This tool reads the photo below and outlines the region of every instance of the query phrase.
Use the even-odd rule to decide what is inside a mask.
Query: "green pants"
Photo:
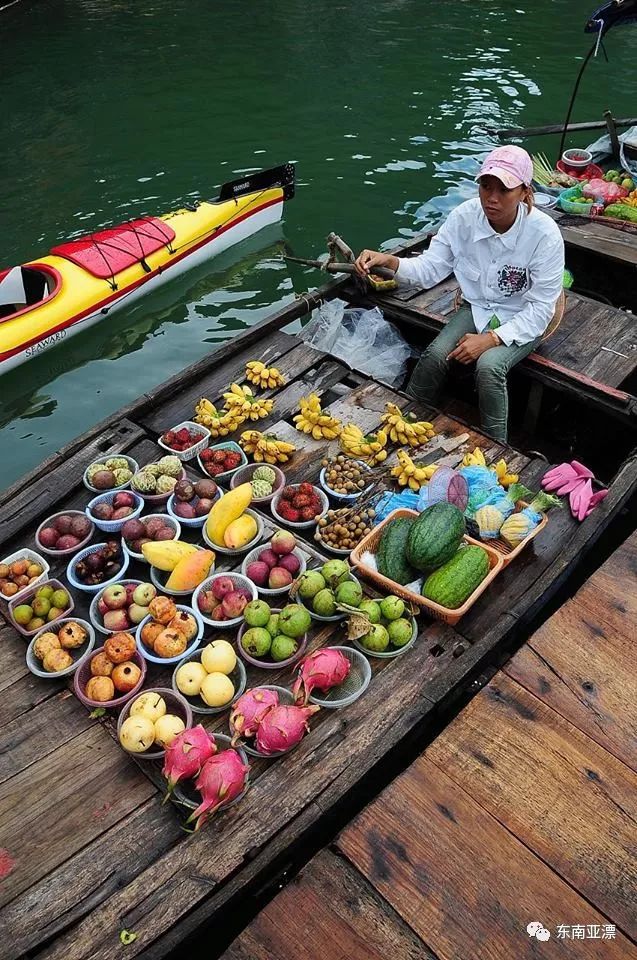
[[[480,414],[482,427],[486,433],[503,442],[507,440],[508,401],[507,376],[510,369],[535,349],[542,338],[538,338],[523,346],[501,346],[490,348],[479,357],[475,365],[475,376],[479,397]],[[406,392],[415,399],[434,406],[452,362],[446,358],[465,334],[476,332],[470,306],[463,305],[423,353],[407,385]]]

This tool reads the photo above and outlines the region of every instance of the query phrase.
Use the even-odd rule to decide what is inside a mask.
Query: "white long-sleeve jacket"
[[[429,289],[454,272],[464,297],[471,306],[477,332],[485,330],[494,314],[501,323],[496,332],[505,345],[524,345],[544,333],[553,315],[563,284],[564,262],[564,244],[558,226],[548,215],[534,208],[528,213],[526,206],[520,203],[515,223],[505,234],[494,232],[483,211],[479,199],[475,198],[464,202],[452,211],[432,241],[428,250],[416,258],[402,258],[396,276],[400,282],[412,282]]]

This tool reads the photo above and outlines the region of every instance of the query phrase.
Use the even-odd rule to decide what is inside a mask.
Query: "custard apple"
[[[170,476],[166,474],[162,474],[157,480],[156,489],[158,494],[164,494],[172,492],[177,482],[176,478]]]
[[[128,483],[131,479],[133,475],[131,470],[127,467],[125,468],[118,468],[113,470],[117,486],[119,486]]]
[[[106,460],[105,463],[107,469],[113,471],[124,469],[129,469],[129,464],[127,460],[123,457],[114,457]]]
[[[252,491],[252,495],[256,498],[260,498],[268,496],[272,493],[272,485],[263,479],[254,479],[251,481]]]
[[[90,465],[87,469],[87,479],[89,483],[92,483],[92,480],[95,474],[100,471],[104,471],[108,469],[106,465],[98,462]]]
[[[161,458],[157,465],[161,474],[165,474],[171,477],[178,478],[181,476],[182,470],[182,464],[178,457],[170,455]]]
[[[268,483],[272,487],[276,480],[276,475],[270,466],[260,466],[254,471],[253,478],[255,480],[262,480]]]
[[[160,468],[158,463],[152,463],[143,467],[143,471],[150,473],[153,477],[158,478],[163,472]]]
[[[145,469],[135,475],[132,479],[132,488],[142,494],[153,494],[156,492],[157,480],[154,475]]]

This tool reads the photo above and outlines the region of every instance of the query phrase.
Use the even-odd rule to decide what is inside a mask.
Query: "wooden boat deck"
[[[637,848],[637,680],[634,669],[634,643],[637,632],[637,534],[627,541],[558,612],[554,614],[418,759],[344,830],[333,849],[323,851],[260,913],[223,955],[223,960],[321,960],[325,957],[371,960],[390,956],[398,960],[521,960],[543,956],[576,957],[580,960],[634,960],[637,956]],[[551,934],[550,942],[539,942],[525,933],[530,921],[540,921]]]
[[[133,761],[115,742],[111,718],[91,719],[64,682],[37,680],[25,668],[25,641],[8,624],[0,627],[0,914],[6,960],[26,954],[50,960],[103,960],[121,956],[120,929],[136,932],[138,938],[126,948],[126,956],[162,957],[268,871],[294,843],[314,834],[369,771],[388,758],[407,734],[428,726],[450,697],[470,684],[484,665],[502,657],[518,631],[549,599],[637,487],[637,459],[621,465],[605,501],[582,526],[566,510],[556,512],[545,531],[504,572],[456,628],[422,619],[418,642],[406,657],[373,663],[373,682],[364,697],[343,711],[323,711],[299,749],[273,763],[255,763],[252,785],[243,801],[195,836],[184,834],[175,808],[163,805],[156,764]],[[83,469],[98,456],[126,451],[143,464],[158,458],[157,434],[192,414],[193,402],[203,394],[215,402],[233,379],[242,378],[245,362],[256,356],[278,365],[289,384],[275,392],[276,406],[271,418],[258,424],[295,440],[299,449],[287,472],[290,481],[318,478],[320,458],[335,446],[306,439],[290,426],[300,396],[315,389],[334,414],[371,430],[377,427],[387,399],[404,403],[404,398],[380,384],[352,373],[335,359],[276,329],[304,307],[299,305],[242,336],[76,440],[0,497],[0,548],[3,557],[19,546],[33,546],[36,524],[53,511],[86,506],[88,494],[81,482]],[[490,461],[502,456],[535,488],[547,466],[544,460],[496,444],[457,421],[441,415],[434,421],[440,436],[427,447],[424,458],[457,464],[466,450],[481,445]],[[313,635],[312,645],[324,644],[340,634],[330,625]],[[150,665],[149,683],[167,682],[170,672]],[[86,595],[75,594],[77,615],[87,615]],[[263,673],[248,670],[248,683],[263,682]],[[127,576],[144,576],[144,568],[131,564]],[[206,726],[224,728],[224,715]],[[52,576],[64,572],[60,562],[52,564]]]

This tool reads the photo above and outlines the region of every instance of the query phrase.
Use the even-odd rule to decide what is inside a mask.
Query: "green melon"
[[[422,588],[422,596],[448,609],[456,609],[464,603],[489,573],[490,566],[487,552],[477,545],[462,546],[449,561],[429,575]]]
[[[406,556],[406,545],[408,536],[415,520],[407,517],[392,519],[383,529],[377,549],[376,558],[378,572],[394,582],[403,585],[410,583],[417,578],[418,573],[408,562]]]
[[[445,501],[434,504],[424,510],[411,526],[406,545],[406,557],[411,566],[422,572],[427,573],[441,566],[453,557],[462,542],[466,527],[463,513],[455,506]]]

